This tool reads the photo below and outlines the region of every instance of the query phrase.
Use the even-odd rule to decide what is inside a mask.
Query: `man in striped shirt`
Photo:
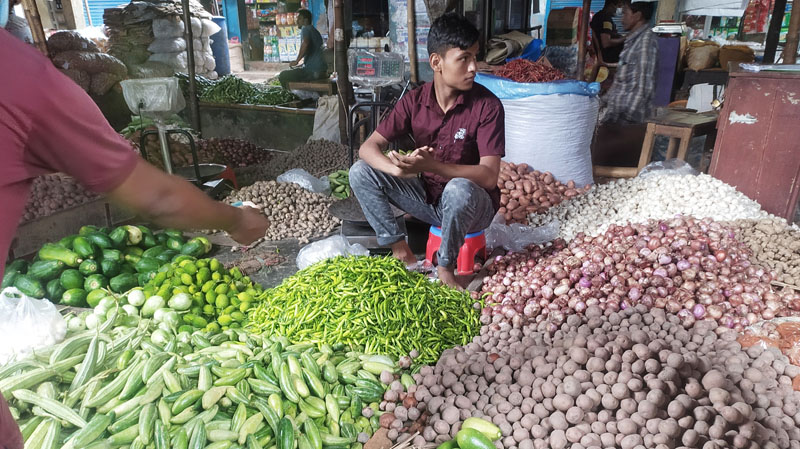
[[[610,122],[625,124],[633,124],[642,123],[653,111],[653,99],[656,87],[656,74],[658,55],[658,45],[657,36],[651,31],[650,22],[653,12],[653,2],[636,2],[624,7],[622,22],[624,27],[629,33],[626,37],[624,48],[620,56],[619,66],[612,85],[606,95],[601,99],[603,107],[600,117],[602,123]]]

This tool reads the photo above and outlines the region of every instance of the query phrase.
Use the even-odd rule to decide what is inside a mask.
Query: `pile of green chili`
[[[480,311],[467,293],[457,291],[430,280],[422,274],[407,271],[403,263],[391,257],[373,257],[359,256],[328,259],[300,271],[275,288],[265,291],[250,314],[250,328],[264,333],[285,336],[291,340],[333,344],[340,343],[361,346],[367,353],[379,353],[401,357],[416,349],[420,353],[416,363],[434,363],[444,349],[469,343],[480,330]]]
[[[205,86],[199,100],[212,103],[233,104],[270,105],[278,105],[287,103],[299,99],[296,95],[289,91],[278,87],[262,87],[248,82],[234,75],[226,75],[221,78],[209,86]]]

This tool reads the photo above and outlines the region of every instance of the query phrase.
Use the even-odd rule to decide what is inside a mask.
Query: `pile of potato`
[[[736,229],[736,238],[744,243],[749,247],[758,263],[768,267],[777,274],[777,280],[790,285],[800,287],[800,230],[795,226],[789,226],[785,220],[776,218],[756,220],[737,220],[729,223]]]
[[[63,174],[58,173],[38,177],[34,179],[21,222],[27,222],[41,217],[48,216],[59,211],[87,203],[97,198],[95,194],[88,191],[73,178]]]
[[[289,170],[296,168],[303,169],[316,177],[321,177],[337,170],[349,168],[349,148],[348,146],[321,139],[319,140],[312,140],[305,144],[296,147],[293,151],[277,156],[268,163],[259,165],[237,172],[237,181],[243,185],[249,185],[257,181],[274,180],[280,175]]]
[[[293,238],[299,240],[301,244],[307,243],[311,238],[325,236],[331,233],[335,227],[340,224],[340,220],[329,214],[328,208],[334,200],[328,196],[310,192],[293,183],[280,183],[273,181],[260,181],[234,192],[225,201],[232,204],[241,201],[249,201],[257,205],[267,217],[271,224],[265,236],[266,240],[274,241]]]
[[[391,438],[401,441],[410,437],[411,416],[429,415],[427,425],[413,441],[416,446],[453,439],[466,417],[480,417],[494,422],[503,432],[497,448],[514,449],[576,449],[600,447],[673,449],[678,448],[800,448],[800,393],[792,389],[792,381],[800,375],[800,367],[794,366],[777,350],[754,346],[743,351],[734,331],[720,329],[711,321],[699,321],[686,329],[674,315],[640,306],[617,312],[605,311],[589,306],[584,316],[572,315],[562,326],[553,328],[548,321],[515,328],[501,316],[483,317],[485,326],[471,344],[445,351],[436,366],[423,366],[408,389],[394,383],[382,406],[389,412],[380,417]],[[405,395],[405,402],[395,401]]]
[[[503,215],[507,223],[515,223],[528,224],[528,215],[532,213],[542,213],[551,207],[576,196],[588,190],[591,186],[578,187],[573,180],[564,185],[553,177],[552,173],[533,170],[525,163],[521,164],[508,163],[503,161],[498,179],[498,187],[501,192],[501,207],[498,212]]]

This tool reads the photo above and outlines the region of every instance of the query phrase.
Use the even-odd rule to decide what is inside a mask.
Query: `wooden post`
[[[195,61],[193,35],[191,20],[191,9],[189,0],[182,0],[183,18],[185,29],[185,38],[187,46],[186,50],[187,54],[187,60],[189,84],[188,88],[189,116],[192,127],[198,134],[201,134],[201,126],[199,112],[199,105],[197,95],[197,91],[195,73]]]
[[[774,61],[780,33],[781,25],[784,17],[786,5],[786,0],[775,0],[775,3],[767,33],[763,61],[764,64],[772,64]]]
[[[416,25],[415,4],[415,0],[407,0],[407,20],[408,52],[411,76],[411,80],[414,84],[418,82],[418,59],[416,41]]]
[[[585,75],[586,47],[586,42],[588,38],[589,16],[591,5],[591,0],[583,0],[583,3],[579,25],[578,34],[578,50],[576,79],[580,81],[584,81]]]
[[[800,38],[800,7],[797,7],[799,2],[795,2],[792,8],[788,32],[787,35],[786,44],[783,51],[783,60],[784,64],[795,64],[797,59],[798,41]]]
[[[347,135],[348,126],[347,122],[349,107],[349,103],[352,97],[352,86],[349,80],[347,54],[347,46],[345,41],[344,22],[345,24],[344,11],[344,1],[350,0],[334,0],[334,63],[337,76],[337,87],[339,95],[339,100],[340,134],[344,137],[341,142],[349,142],[350,136]]]
[[[46,36],[44,32],[41,19],[37,5],[35,0],[22,0],[22,4],[25,11],[25,14],[30,27],[34,42],[34,44],[40,52],[47,56],[49,56],[47,45]]]

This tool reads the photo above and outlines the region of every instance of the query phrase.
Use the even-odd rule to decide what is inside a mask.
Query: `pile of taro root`
[[[793,390],[792,381],[800,377],[800,369],[777,350],[753,346],[743,350],[733,330],[718,327],[713,320],[702,320],[688,325],[677,316],[641,305],[618,311],[590,305],[583,315],[573,315],[553,329],[548,322],[513,325],[500,316],[484,316],[486,325],[471,344],[445,351],[435,366],[424,366],[414,377],[415,383],[405,388],[401,382],[393,382],[383,398],[381,422],[391,440],[406,441],[419,432],[412,442],[417,448],[429,443],[438,444],[453,439],[466,417],[486,418],[500,428],[502,436],[495,446],[502,449],[572,449],[595,448],[719,449],[800,448],[800,392]]]

